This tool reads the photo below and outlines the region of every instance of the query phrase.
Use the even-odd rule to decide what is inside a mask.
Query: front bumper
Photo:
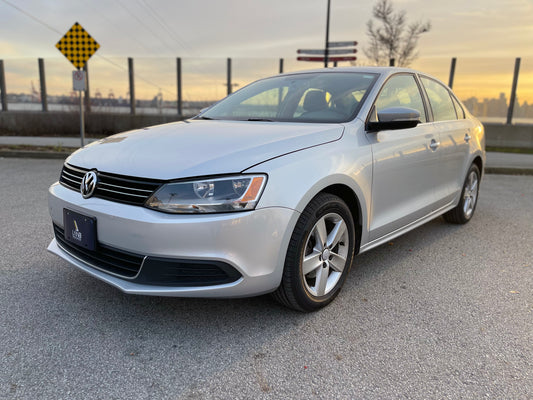
[[[83,199],[81,195],[56,183],[49,189],[49,208],[54,225],[63,228],[63,209],[68,209],[97,219],[97,240],[102,246],[142,255],[148,259],[160,259],[181,261],[190,259],[190,264],[208,263],[226,265],[238,272],[232,282],[219,284],[196,286],[140,283],[129,277],[105,271],[54,239],[49,245],[48,250],[91,275],[108,283],[127,293],[166,296],[193,297],[242,297],[262,294],[275,290],[280,284],[289,239],[299,214],[292,209],[271,207],[248,212],[202,215],[174,215],[162,213],[142,207],[120,204],[96,198]]]

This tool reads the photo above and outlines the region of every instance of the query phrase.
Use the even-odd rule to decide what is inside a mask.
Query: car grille
[[[101,172],[97,171],[98,182],[93,196],[121,203],[136,205],[143,205],[148,198],[161,186],[162,181],[156,180],[142,179],[120,175]],[[76,191],[80,191],[81,182],[85,174],[91,170],[78,167],[65,163],[61,172],[60,183],[66,187]]]
[[[63,247],[68,253],[97,268],[123,277],[132,278],[138,274],[145,257],[141,255],[130,253],[115,249],[99,244],[97,251],[88,250],[70,243],[64,238],[64,229],[54,223],[54,231],[55,237],[61,247]]]
[[[235,282],[243,276],[233,267],[225,263],[217,261],[184,260],[145,256],[124,251],[99,243],[95,251],[88,250],[67,241],[64,236],[64,229],[54,223],[54,231],[55,237],[60,247],[72,256],[94,268],[123,278],[127,278],[136,283],[149,285],[189,287],[219,285]]]

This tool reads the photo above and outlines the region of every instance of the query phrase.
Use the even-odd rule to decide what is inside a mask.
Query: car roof
[[[282,74],[280,75],[291,75],[305,73],[326,73],[349,72],[374,73],[385,75],[389,75],[395,73],[402,72],[419,73],[423,74],[422,72],[407,68],[399,67],[362,66],[354,66],[350,67],[340,67],[318,68],[314,69],[293,71]]]
[[[273,76],[287,76],[310,73],[336,73],[349,72],[366,73],[377,74],[383,78],[399,73],[407,73],[418,74],[435,80],[445,85],[441,80],[429,74],[416,70],[402,67],[378,66],[352,66],[348,67],[338,67],[318,68],[314,69],[293,71]]]

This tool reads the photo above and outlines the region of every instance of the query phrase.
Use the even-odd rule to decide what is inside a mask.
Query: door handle
[[[467,143],[473,138],[467,133],[466,132],[464,139]]]
[[[429,147],[433,150],[435,150],[440,146],[440,142],[438,142],[433,139],[432,139]]]

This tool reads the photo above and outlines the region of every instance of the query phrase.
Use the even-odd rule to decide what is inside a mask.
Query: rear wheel
[[[298,220],[290,241],[287,253],[281,285],[273,295],[276,300],[289,307],[301,311],[314,311],[330,303],[338,294],[345,280],[351,266],[354,252],[355,232],[354,224],[350,210],[341,198],[333,195],[324,193],[316,196],[306,208]]]
[[[446,221],[457,224],[466,224],[472,217],[476,208],[479,190],[480,174],[479,168],[474,164],[472,164],[467,174],[463,187],[459,204],[453,209],[444,214],[443,216]]]

